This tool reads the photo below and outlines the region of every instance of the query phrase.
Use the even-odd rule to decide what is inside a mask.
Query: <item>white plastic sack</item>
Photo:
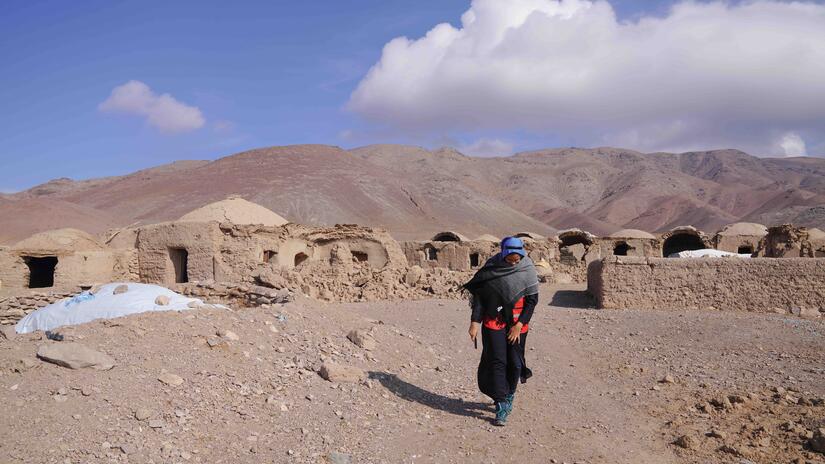
[[[714,258],[725,257],[751,258],[751,254],[740,254],[722,251],[714,249],[702,249],[698,250],[689,250],[671,254],[667,257],[672,258],[703,258],[710,257]]]
[[[99,319],[111,319],[128,315],[154,311],[179,311],[193,309],[188,306],[191,301],[203,304],[202,300],[185,297],[164,287],[149,284],[131,283],[111,283],[102,286],[93,296],[89,291],[85,291],[72,298],[64,299],[30,313],[19,321],[15,327],[16,333],[27,333],[39,330],[50,330],[62,326],[81,324]],[[162,295],[169,297],[169,305],[155,305],[156,298]],[[128,285],[128,292],[113,295],[113,290],[120,285]]]

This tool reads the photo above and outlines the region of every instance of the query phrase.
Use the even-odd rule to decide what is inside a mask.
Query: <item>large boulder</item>
[[[42,345],[38,348],[37,357],[45,361],[72,369],[91,368],[99,370],[107,370],[112,369],[115,365],[115,361],[109,356],[103,353],[96,351],[78,343],[69,342]]]

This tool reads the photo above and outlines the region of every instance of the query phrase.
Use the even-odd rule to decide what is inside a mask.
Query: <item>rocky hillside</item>
[[[431,151],[412,146],[376,145],[349,150],[320,145],[303,145],[252,150],[212,161],[183,161],[122,176],[80,181],[60,179],[0,199],[0,243],[9,243],[44,229],[70,226],[96,233],[111,227],[171,220],[206,204],[236,194],[267,207],[292,221],[318,224],[355,223],[385,227],[399,238],[425,238],[440,230],[453,229],[471,237],[486,233],[497,235],[524,230],[547,234],[568,227],[580,227],[602,235],[625,227],[659,231],[687,223],[712,232],[726,223],[742,220],[772,224],[786,222],[825,227],[825,158],[764,159],[735,150],[647,154],[616,148],[539,150],[504,158],[472,158],[448,148]]]

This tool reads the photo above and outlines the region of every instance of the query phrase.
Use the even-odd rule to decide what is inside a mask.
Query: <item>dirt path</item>
[[[786,316],[716,312],[592,311],[580,286],[542,287],[542,300],[531,324],[527,360],[536,375],[518,391],[515,410],[506,428],[492,427],[492,403],[476,390],[475,371],[480,354],[466,336],[469,314],[466,302],[445,300],[334,304],[303,300],[270,309],[216,310],[146,314],[60,330],[66,341],[50,342],[40,333],[0,341],[0,402],[6,409],[0,416],[0,462],[24,463],[202,463],[534,463],[820,463],[823,456],[807,448],[808,435],[825,425],[825,323]],[[34,356],[39,345],[72,341],[110,355],[118,364],[109,371],[71,370],[41,361]],[[325,361],[362,368],[369,378],[361,382],[328,382],[317,374]],[[351,329],[370,330],[378,346],[368,352],[345,338]],[[181,384],[163,383],[168,373],[180,377]],[[674,446],[673,441],[684,434],[686,447]]]
[[[499,462],[546,463],[555,458],[559,462],[663,463],[676,462],[675,457],[658,436],[658,423],[622,401],[603,394],[612,387],[594,368],[592,361],[580,348],[577,335],[584,331],[576,315],[584,309],[550,306],[551,301],[569,306],[588,306],[589,300],[575,286],[562,289],[562,294],[555,298],[546,295],[531,324],[527,360],[536,376],[519,390],[513,415],[505,428],[494,427],[489,423],[494,414],[489,398],[478,392],[475,383],[475,372],[481,348],[475,351],[466,334],[469,317],[466,303],[453,301],[413,302],[400,303],[389,312],[374,305],[350,305],[351,309],[365,316],[408,328],[420,337],[434,341],[430,344],[445,364],[439,370],[403,376],[386,384],[399,397],[425,406],[433,420],[416,423],[394,437],[388,437],[401,462]]]

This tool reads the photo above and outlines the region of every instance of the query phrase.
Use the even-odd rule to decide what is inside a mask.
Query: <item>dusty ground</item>
[[[112,371],[71,370],[36,360],[37,346],[51,342],[37,333],[0,342],[0,401],[5,406],[0,418],[0,462],[201,462],[218,463],[259,462],[360,462],[587,463],[825,463],[825,456],[806,449],[807,434],[825,425],[825,322],[778,315],[690,312],[593,311],[577,287],[544,288],[528,341],[528,362],[536,375],[518,392],[514,414],[506,428],[491,427],[492,407],[476,390],[474,374],[479,355],[466,336],[468,311],[463,301],[437,300],[393,303],[333,304],[299,301],[273,309],[147,314],[60,331],[66,338],[110,354],[119,363]],[[315,373],[326,358],[364,369],[371,376],[367,382],[334,384]],[[352,344],[345,335],[354,328],[372,328],[378,349],[368,352]],[[181,386],[168,386],[157,379],[167,371],[185,379]],[[232,331],[239,337],[213,347],[217,331]]]

